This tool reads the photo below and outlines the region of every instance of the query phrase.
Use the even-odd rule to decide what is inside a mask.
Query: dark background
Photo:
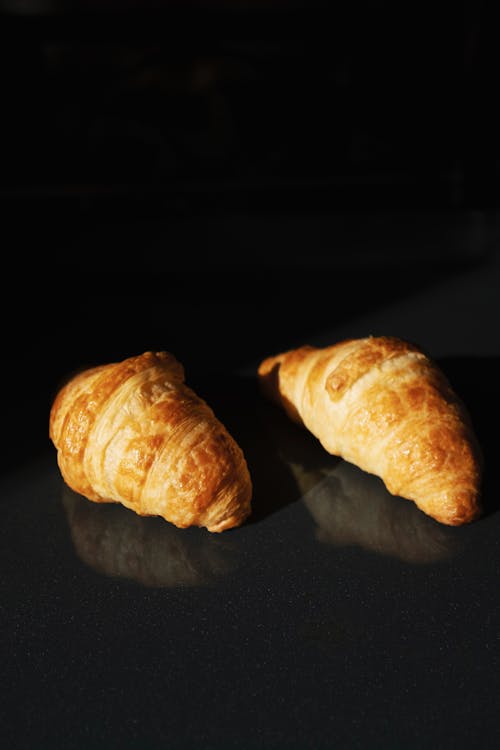
[[[401,4],[360,0],[332,10],[329,4],[293,2],[133,2],[5,0],[0,4],[2,72],[2,205],[17,227],[16,242],[31,240],[36,261],[72,264],[97,276],[107,255],[120,270],[145,271],[175,267],[195,269],[186,254],[207,266],[221,260],[240,263],[306,261],[303,247],[276,248],[264,232],[257,243],[211,229],[211,223],[242,215],[286,217],[371,212],[440,211],[454,216],[465,211],[492,209],[498,201],[495,87],[498,61],[491,13],[486,2]],[[345,260],[334,248],[318,248],[313,241],[307,251]]]
[[[303,343],[317,331],[486,260],[498,200],[495,90],[497,57],[489,8],[486,3],[412,3],[359,1],[337,5],[296,2],[77,2],[24,0],[0,3],[2,130],[0,197],[3,217],[5,346],[16,365],[24,406],[10,406],[14,434],[36,447],[45,439],[45,418],[57,385],[74,369],[155,348],[173,350],[189,370],[236,368],[278,349]],[[6,446],[3,460],[15,460],[19,450]],[[20,426],[35,413],[29,434]]]
[[[67,374],[85,365],[125,357],[148,348],[166,348],[176,353],[189,371],[238,368],[273,351],[305,342],[316,332],[487,260],[491,249],[498,195],[498,119],[495,106],[497,56],[490,7],[485,3],[412,3],[357,1],[333,8],[328,4],[294,2],[78,2],[22,0],[0,3],[2,130],[0,200],[3,216],[4,282],[2,300],[5,348],[15,365],[24,404],[7,405],[14,435],[32,447],[46,442],[46,415],[56,388]],[[11,439],[3,452],[7,464],[20,454]]]

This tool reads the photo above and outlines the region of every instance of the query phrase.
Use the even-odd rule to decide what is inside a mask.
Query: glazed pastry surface
[[[264,392],[285,409],[290,418],[302,424],[314,434],[329,453],[336,455],[381,478],[391,493],[414,501],[421,510],[441,523],[458,526],[480,516],[481,453],[465,406],[454,392],[441,369],[416,346],[394,337],[371,337],[362,339],[349,340],[324,348],[306,346],[267,358],[259,365],[258,376]]]
[[[57,450],[58,463],[65,482],[74,490],[95,502],[119,502],[140,515],[158,515],[179,527],[204,526],[210,531],[219,532],[241,524],[250,513],[252,488],[249,472],[242,450],[206,403],[185,385],[183,366],[168,352],[146,353],[120,362],[89,369],[75,376],[57,394],[50,413],[50,436]]]

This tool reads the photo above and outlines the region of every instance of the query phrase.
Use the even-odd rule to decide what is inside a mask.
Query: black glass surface
[[[261,397],[254,377],[215,372],[200,375],[195,385],[239,442],[247,457],[254,484],[253,514],[244,526],[218,535],[199,529],[180,530],[160,518],[141,518],[121,506],[96,505],[69,490],[61,480],[53,448],[13,468],[1,481],[2,525],[3,689],[3,738],[8,747],[188,748],[491,747],[499,736],[498,707],[500,517],[495,464],[499,441],[490,423],[500,364],[496,357],[454,357],[439,361],[469,406],[486,455],[485,517],[469,526],[454,529],[434,522],[409,501],[389,495],[380,480],[324,452],[316,440]]]

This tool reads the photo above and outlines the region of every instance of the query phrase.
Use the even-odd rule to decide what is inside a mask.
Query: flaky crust
[[[65,482],[74,490],[95,502],[119,502],[140,515],[159,515],[179,527],[204,526],[215,533],[241,524],[250,513],[252,487],[246,461],[240,448],[206,403],[184,384],[184,372],[181,364],[168,352],[147,352],[118,363],[90,369],[74,377],[56,396],[50,414],[50,436],[58,452],[58,463]]]
[[[480,516],[479,496],[481,477],[481,454],[467,411],[438,366],[417,347],[399,339],[388,337],[370,337],[362,339],[349,340],[321,349],[306,346],[265,359],[258,368],[259,379],[264,392],[283,407],[291,418],[305,425],[320,441],[326,450],[381,478],[391,493],[414,501],[421,510],[441,523],[458,526]]]

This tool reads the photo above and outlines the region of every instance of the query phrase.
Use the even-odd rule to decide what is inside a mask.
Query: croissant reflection
[[[302,466],[290,465],[295,477],[304,494],[303,501],[317,525],[316,536],[319,541],[338,546],[359,546],[365,549],[413,563],[430,563],[448,558],[457,551],[457,540],[452,529],[440,525],[422,512],[411,502],[389,494],[380,479],[364,472],[351,464],[342,461],[326,472],[307,472]]]
[[[231,569],[230,546],[225,540],[215,540],[213,536],[197,528],[181,530],[161,519],[153,517],[141,517],[116,504],[98,505],[91,503],[65,486],[63,490],[62,501],[65,509],[73,543],[79,558],[91,568],[108,576],[125,578],[149,587],[168,587],[191,586],[207,584],[225,574]]]
[[[275,408],[270,406],[261,413],[274,446],[274,452],[289,469],[301,493],[303,502],[316,524],[316,536],[319,542],[339,546],[357,546],[376,553],[415,563],[430,563],[446,559],[459,551],[457,529],[439,524],[420,510],[411,501],[390,495],[380,479],[339,458],[327,454],[319,442],[309,432],[285,419]]]

